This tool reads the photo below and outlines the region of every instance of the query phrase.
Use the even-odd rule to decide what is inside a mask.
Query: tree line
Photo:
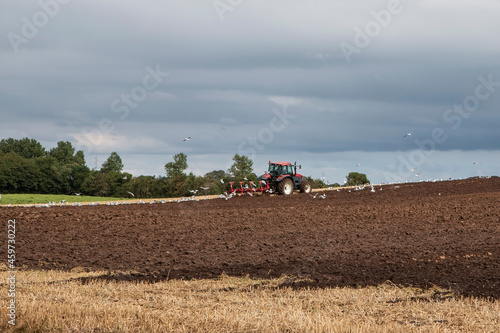
[[[123,171],[124,166],[121,158],[117,152],[112,152],[108,158],[99,169],[90,169],[86,164],[84,152],[80,150],[76,151],[70,141],[59,141],[56,147],[46,150],[37,140],[28,138],[18,139],[9,138],[0,140],[0,193],[76,194],[89,195],[93,196],[151,198],[189,196],[195,194],[199,195],[220,194],[227,190],[231,181],[239,182],[244,180],[257,181],[258,177],[253,170],[253,161],[248,157],[235,154],[233,158],[233,165],[227,170],[214,170],[202,176],[198,176],[191,173],[187,174],[188,165],[187,156],[183,153],[179,153],[173,156],[173,160],[165,164],[165,176],[135,176]],[[307,177],[316,188],[326,187],[325,183],[321,180]]]

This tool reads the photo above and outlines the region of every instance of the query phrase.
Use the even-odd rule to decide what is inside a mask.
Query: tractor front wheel
[[[300,185],[300,192],[303,193],[310,193],[312,189],[311,183],[306,179],[302,179],[302,181]]]
[[[292,180],[289,178],[287,178],[280,182],[278,186],[278,192],[281,194],[285,195],[289,195],[293,193],[294,187]]]

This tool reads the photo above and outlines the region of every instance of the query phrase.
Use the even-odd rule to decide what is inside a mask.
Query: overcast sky
[[[183,152],[188,156],[189,171],[199,175],[217,169],[228,169],[235,153],[251,156],[257,175],[266,169],[268,160],[296,161],[303,166],[302,173],[341,183],[349,171],[364,172],[373,183],[500,174],[500,2],[495,0],[312,1],[284,0],[185,0],[181,1],[139,0],[75,1],[64,0],[12,1],[0,1],[0,138],[36,138],[47,148],[54,147],[59,140],[70,141],[85,153],[89,167],[100,166],[114,150],[122,157],[127,171],[135,175],[164,175],[164,166],[176,153]]]

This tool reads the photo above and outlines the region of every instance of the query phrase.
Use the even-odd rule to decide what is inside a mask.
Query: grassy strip
[[[406,288],[387,283],[376,287],[358,288],[296,289],[279,286],[285,284],[300,280],[291,276],[270,280],[257,280],[246,277],[234,277],[222,276],[216,280],[199,280],[193,281],[171,280],[154,283],[132,282],[120,282],[109,277],[132,276],[133,272],[110,273],[106,272],[88,272],[84,269],[76,269],[71,272],[51,271],[18,271],[16,291],[16,327],[11,327],[7,322],[7,306],[0,307],[0,330],[26,332],[250,332],[465,332],[496,332],[499,324],[500,302],[457,297],[447,290]],[[0,273],[0,289],[7,290],[7,272],[5,267]],[[0,300],[5,300],[5,292],[0,294]]]
[[[54,202],[58,203],[64,200],[67,202],[93,202],[97,201],[101,202],[123,200],[130,199],[128,198],[121,198],[101,197],[87,196],[65,195],[36,194],[2,194],[0,201],[0,205],[5,205],[9,204],[13,205],[38,204],[43,204],[51,202]]]
[[[106,197],[87,196],[65,195],[37,194],[1,194],[0,205],[17,205],[40,204],[45,204],[51,202],[61,203],[64,200],[71,203],[80,202],[80,203],[101,202],[132,201],[132,202],[139,199],[128,197],[129,198]],[[313,189],[312,192],[321,192],[329,190],[329,188],[324,188],[320,189]],[[147,202],[161,199],[157,198],[155,199],[141,199]],[[164,200],[171,200],[175,201],[181,198],[168,198]],[[208,198],[217,198],[219,195],[209,195]],[[208,197],[205,195],[199,195],[198,197],[202,199]],[[340,188],[343,189],[350,189],[348,188]],[[335,191],[338,188],[334,188]],[[299,192],[295,192],[296,195]]]

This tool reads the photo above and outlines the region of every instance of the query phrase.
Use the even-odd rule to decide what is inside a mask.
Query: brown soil
[[[155,281],[170,278],[215,278],[223,274],[256,277],[278,277],[286,273],[310,280],[297,286],[356,286],[377,285],[389,280],[396,284],[424,287],[435,286],[450,288],[463,295],[500,298],[500,177],[429,183],[378,186],[373,194],[369,186],[363,190],[326,191],[326,199],[314,199],[311,195],[238,197],[228,200],[219,199],[177,203],[88,207],[18,208],[0,208],[1,234],[0,258],[7,258],[7,219],[16,219],[16,265],[30,269],[60,269],[69,270],[74,268],[134,271],[130,274],[102,276],[108,278]]]

